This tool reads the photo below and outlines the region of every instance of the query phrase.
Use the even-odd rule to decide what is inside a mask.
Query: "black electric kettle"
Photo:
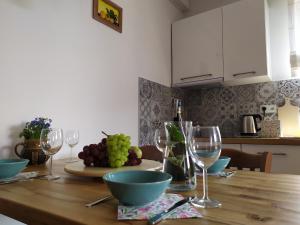
[[[242,130],[241,135],[244,136],[256,136],[258,131],[262,130],[261,129],[260,127],[260,123],[262,120],[262,116],[258,114],[250,114],[246,115],[242,115]]]

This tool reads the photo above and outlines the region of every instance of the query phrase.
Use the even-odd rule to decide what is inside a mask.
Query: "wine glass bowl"
[[[65,136],[65,140],[66,144],[68,144],[70,148],[70,156],[68,160],[66,161],[69,162],[75,162],[78,160],[73,158],[73,147],[77,145],[79,142],[79,131],[77,130],[68,130],[67,132],[66,130]]]
[[[55,175],[53,175],[52,170],[52,161],[53,155],[57,153],[61,148],[63,144],[63,133],[62,129],[52,128],[45,128],[47,129],[42,129],[40,137],[40,144],[42,149],[45,154],[46,155],[50,156],[50,163],[49,176],[48,174],[45,178],[49,180],[52,180],[60,178],[59,176]]]
[[[164,152],[167,146],[166,143],[167,143],[166,136],[165,128],[159,128],[155,130],[154,137],[154,143],[158,150],[162,152]]]
[[[211,208],[220,207],[221,203],[216,200],[213,200],[208,197],[207,171],[208,168],[213,165],[215,161],[217,161],[220,155],[221,151],[221,137],[220,132],[218,127],[203,127],[197,126],[193,128],[192,135],[190,143],[190,147],[189,149],[191,157],[195,164],[202,168],[203,172],[203,196],[200,200],[197,196],[192,202],[192,204],[198,207],[205,208]]]

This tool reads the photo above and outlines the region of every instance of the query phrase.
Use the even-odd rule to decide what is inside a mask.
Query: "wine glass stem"
[[[73,147],[70,147],[71,151],[70,149],[70,161],[72,158],[73,152],[72,154],[73,150]]]
[[[203,198],[201,199],[206,200],[210,199],[208,197],[208,191],[207,176],[207,169],[205,168],[203,168]]]
[[[53,175],[52,170],[52,154],[50,157],[50,168],[49,173],[51,177]]]

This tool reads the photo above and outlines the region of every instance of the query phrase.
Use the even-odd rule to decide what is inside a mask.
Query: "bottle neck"
[[[182,111],[180,105],[177,109],[176,116],[174,119],[174,121],[182,121]]]

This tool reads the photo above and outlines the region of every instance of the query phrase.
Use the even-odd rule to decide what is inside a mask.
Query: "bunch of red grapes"
[[[106,138],[103,138],[101,142],[98,144],[92,144],[85,146],[84,145],[83,151],[79,152],[78,157],[83,160],[84,160],[84,164],[87,166],[103,167],[107,167],[109,166],[108,159],[107,147],[106,142]]]
[[[96,144],[92,144],[85,146],[84,145],[83,151],[79,152],[78,157],[84,161],[85,166],[104,167],[109,167],[109,160],[108,156],[107,139],[103,138],[100,143]],[[137,155],[133,149],[128,150],[128,159],[124,166],[135,166],[141,164],[142,160],[141,159],[137,157]]]

